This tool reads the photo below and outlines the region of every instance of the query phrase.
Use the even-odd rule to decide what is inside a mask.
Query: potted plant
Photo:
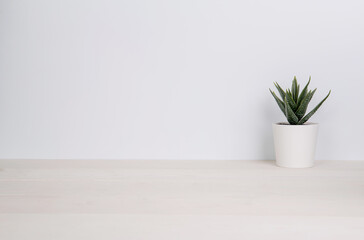
[[[314,158],[316,143],[318,128],[318,124],[307,122],[310,118],[319,108],[329,96],[331,92],[331,89],[326,97],[312,110],[307,115],[306,113],[307,107],[317,89],[307,90],[311,80],[311,76],[308,82],[301,92],[296,77],[294,77],[291,89],[283,90],[277,82],[274,84],[277,89],[281,99],[270,89],[269,89],[288,122],[273,123],[273,131],[276,162],[277,166],[292,168],[303,168],[312,167],[314,163]]]

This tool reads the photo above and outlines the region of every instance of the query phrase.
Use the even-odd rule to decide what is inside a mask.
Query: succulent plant
[[[279,107],[286,117],[289,124],[294,125],[301,125],[305,123],[319,108],[328,97],[332,91],[330,90],[326,97],[312,110],[305,116],[308,105],[317,89],[311,90],[307,90],[311,80],[311,76],[308,82],[300,93],[300,85],[298,85],[296,77],[294,77],[291,89],[287,89],[285,92],[276,81],[274,84],[278,91],[282,99],[279,98],[275,93],[275,92],[269,89],[271,93],[275,99]]]

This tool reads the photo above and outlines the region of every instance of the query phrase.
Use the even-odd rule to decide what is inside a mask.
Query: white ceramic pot
[[[281,167],[294,168],[306,168],[314,166],[314,158],[315,154],[316,142],[318,130],[318,124],[314,123],[307,123],[303,125],[290,125],[287,123],[273,123],[273,129],[274,143],[276,159],[276,164]]]

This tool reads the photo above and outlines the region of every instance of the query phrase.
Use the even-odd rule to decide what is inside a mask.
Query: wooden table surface
[[[270,239],[311,240],[364,239],[364,161],[318,161],[315,167],[307,169],[289,169],[276,167],[273,161],[246,161],[134,160],[0,160],[0,240],[15,240],[102,239],[169,239]]]

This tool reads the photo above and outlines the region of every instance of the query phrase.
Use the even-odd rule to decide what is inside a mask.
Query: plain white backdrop
[[[283,121],[284,117],[268,91],[276,80],[287,89],[295,74],[302,86],[312,76],[312,88],[318,88],[310,106],[317,104],[331,88],[332,94],[311,120],[320,124],[316,159],[343,160],[363,160],[364,115],[362,110],[364,103],[364,2],[360,0],[335,1],[323,0],[292,1],[284,0],[225,1],[187,0],[180,1],[152,0],[95,1],[91,0],[53,1],[0,0],[0,158],[153,159],[274,159],[271,122]]]

